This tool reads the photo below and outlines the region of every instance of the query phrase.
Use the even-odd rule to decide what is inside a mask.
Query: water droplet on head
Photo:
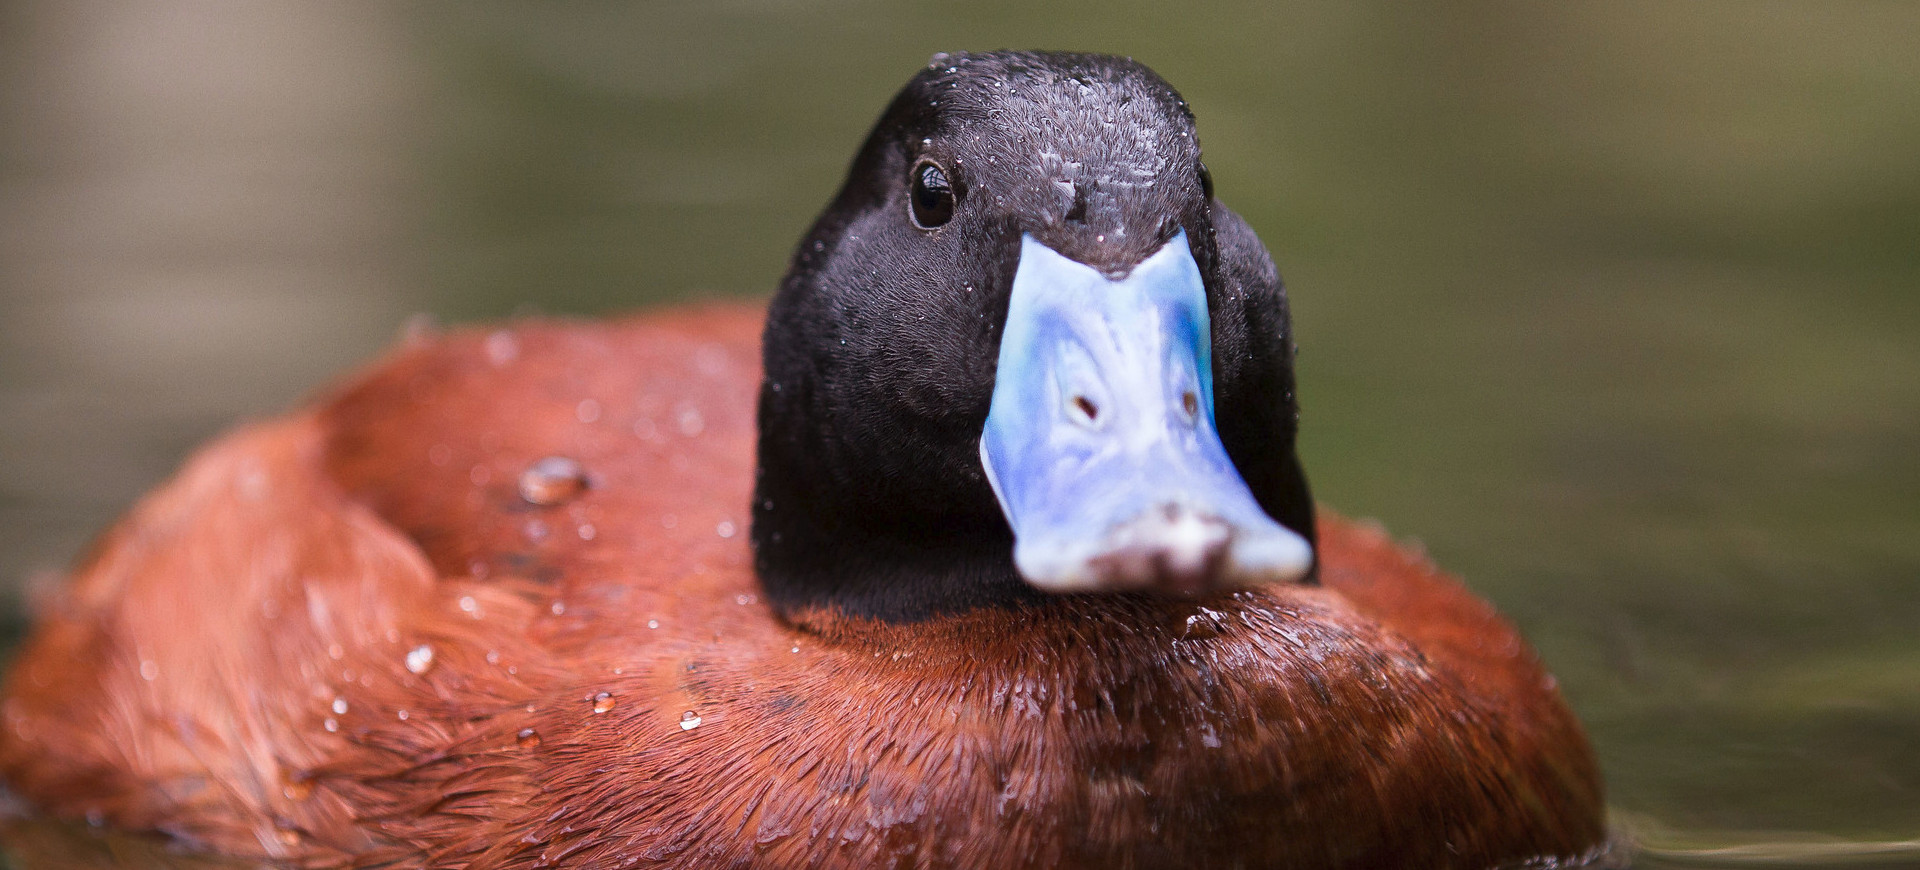
[[[730,538],[734,536],[737,530],[734,523],[729,520],[724,520],[716,525],[716,532],[720,538]]]
[[[417,675],[425,673],[432,668],[434,660],[434,651],[430,645],[422,644],[409,651],[405,657],[405,667],[412,673]]]
[[[606,713],[615,707],[615,700],[612,693],[603,691],[594,695],[592,699],[592,711],[597,714]]]
[[[327,652],[330,658],[337,661],[343,659],[345,650],[342,645],[335,643],[329,645]]]
[[[529,727],[520,729],[516,735],[516,742],[520,747],[528,749],[538,748],[542,743],[542,739],[534,728]]]
[[[159,672],[159,668],[156,662],[149,660],[142,660],[139,665],[139,673],[143,680],[151,682],[158,678]]]
[[[552,602],[549,609],[552,614],[556,616],[562,615],[566,612],[567,606],[563,601],[557,601]]]
[[[659,625],[659,621],[656,619],[649,619],[646,624],[648,629],[658,629]]]
[[[543,522],[537,519],[530,519],[524,524],[523,531],[526,538],[531,542],[536,544],[545,540],[549,535],[549,527]]]
[[[521,497],[530,504],[549,506],[561,503],[578,495],[587,485],[587,478],[583,467],[575,460],[560,456],[548,456],[533,463],[520,476],[518,486]]]
[[[584,541],[593,541],[597,536],[597,530],[595,526],[591,524],[583,524],[578,527],[577,532],[579,538]]]
[[[330,733],[338,731],[338,724],[336,720],[332,718],[326,718],[323,722],[323,728]]]
[[[680,719],[680,728],[684,731],[690,731],[700,726],[703,720],[701,716],[694,711],[689,710],[683,713]]]
[[[397,718],[401,721],[407,721],[410,717],[409,711],[403,709],[397,710]]]
[[[490,650],[485,654],[485,659],[488,664],[498,664],[500,660],[500,653],[496,650]]]
[[[349,707],[348,703],[344,697],[335,697],[331,704],[331,710],[337,715],[343,715],[348,711]]]
[[[457,603],[460,610],[471,614],[477,612],[477,600],[472,596],[460,596]]]

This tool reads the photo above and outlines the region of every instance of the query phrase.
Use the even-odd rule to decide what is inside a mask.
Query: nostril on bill
[[[1101,410],[1097,404],[1085,395],[1074,395],[1071,401],[1072,407],[1079,412],[1079,416],[1083,418],[1083,422],[1092,423],[1097,421]]]
[[[1193,422],[1197,421],[1199,406],[1197,395],[1193,391],[1189,390],[1183,392],[1181,396],[1182,409],[1188,421]]]

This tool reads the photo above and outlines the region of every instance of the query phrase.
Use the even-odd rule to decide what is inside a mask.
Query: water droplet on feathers
[[[434,660],[434,651],[430,645],[422,644],[409,651],[405,657],[405,666],[412,673],[417,675],[425,673],[432,668]]]
[[[559,456],[548,456],[533,463],[520,476],[518,486],[521,497],[529,503],[544,506],[552,506],[573,498],[586,488],[587,482],[585,470],[578,462],[570,458]]]
[[[696,437],[705,429],[704,417],[698,408],[688,406],[680,409],[677,414],[676,421],[679,430],[685,437]]]
[[[514,361],[519,354],[519,345],[517,337],[511,331],[501,330],[492,333],[485,339],[485,352],[489,361],[496,367],[504,366]]]

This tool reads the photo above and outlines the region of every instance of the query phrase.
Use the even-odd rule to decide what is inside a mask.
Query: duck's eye
[[[1205,199],[1210,203],[1214,197],[1214,184],[1210,171],[1204,163],[1200,161],[1197,165],[1197,173],[1199,177]]]
[[[922,161],[914,167],[911,176],[910,204],[912,219],[917,226],[923,229],[933,229],[946,224],[952,219],[956,204],[956,195],[949,177],[939,165],[929,161]]]

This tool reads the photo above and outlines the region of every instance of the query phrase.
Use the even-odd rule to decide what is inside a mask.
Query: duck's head
[[[1258,584],[1308,581],[1313,567],[1312,506],[1295,454],[1296,408],[1286,300],[1265,248],[1240,219],[1215,200],[1186,102],[1154,72],[1130,60],[1096,55],[998,52],[936,56],[894,99],[858,153],[844,186],[802,242],[767,319],[753,535],[757,571],[774,604],[789,614],[817,607],[894,621],[1033,600],[1051,594],[1142,592],[1190,596]]]

